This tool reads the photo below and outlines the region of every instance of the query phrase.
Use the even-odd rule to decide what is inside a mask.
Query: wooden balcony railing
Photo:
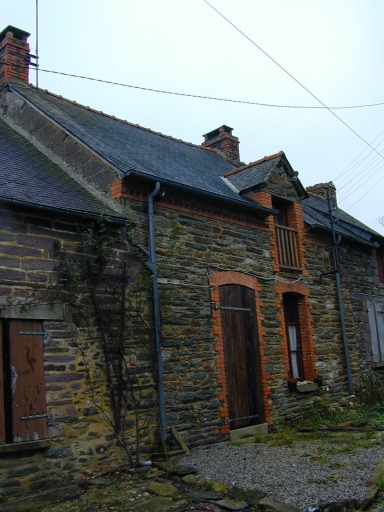
[[[287,269],[297,270],[301,270],[298,254],[297,247],[297,230],[289,227],[279,225],[275,225],[276,229],[277,247],[278,245],[279,259],[280,267],[283,267]]]

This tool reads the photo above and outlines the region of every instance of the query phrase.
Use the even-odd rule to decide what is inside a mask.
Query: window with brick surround
[[[291,379],[305,379],[304,373],[303,358],[299,319],[298,300],[294,295],[288,294],[283,294],[283,303],[288,349],[289,356],[290,374]]]
[[[31,320],[13,320],[2,319],[0,323],[0,447],[5,444],[18,444],[23,445],[36,441],[47,438],[47,422],[43,356],[43,326],[41,321]]]
[[[298,245],[297,241],[298,231],[291,225],[292,217],[294,214],[293,204],[274,197],[272,199],[272,207],[279,211],[275,216],[275,224],[276,238],[279,257],[279,264],[282,269],[284,269],[296,271],[301,269],[299,258]]]

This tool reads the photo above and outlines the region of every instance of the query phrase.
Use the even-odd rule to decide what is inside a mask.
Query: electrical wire
[[[274,104],[224,98],[186,93],[150,88],[117,82],[80,75],[52,70],[43,69],[39,67],[39,71],[42,72],[82,79],[102,83],[141,90],[145,91],[171,95],[210,100],[242,104],[266,107],[278,108],[295,109],[330,110],[337,110],[354,109],[384,106],[384,102],[368,104],[341,106],[319,106],[297,105],[290,105]],[[6,65],[10,65],[14,68],[24,68],[24,66],[6,63],[2,63],[2,66]]]
[[[384,106],[384,102],[369,104],[346,106],[338,106],[334,107],[320,106],[287,105],[273,104],[240,100],[192,94],[158,89],[150,88],[106,80],[74,74],[39,68],[39,71],[42,72],[82,79],[113,85],[130,88],[151,92],[201,99],[235,103],[242,104],[266,107],[294,109],[325,109],[329,110],[352,109],[372,107],[380,106]]]
[[[335,181],[340,178],[344,175],[350,170],[350,166],[368,149],[364,148],[345,168],[334,178],[334,182]],[[375,142],[378,137],[384,133],[384,130],[382,130],[371,142],[372,145]],[[372,151],[370,151],[362,161],[366,158],[368,157],[371,152]],[[377,146],[376,144],[376,148],[377,150],[378,146],[384,141],[381,141]],[[354,167],[359,164],[354,164],[356,165],[352,167]]]
[[[226,17],[217,9],[213,6],[206,0],[202,0],[220,16],[253,45],[275,64],[285,73],[310,95],[327,110],[347,128],[359,138],[363,142],[368,146],[374,151],[384,160],[384,156],[380,154],[377,150],[358,133],[341,118],[326,105],[313,93],[303,84],[297,79],[287,70],[272,57],[238,27]]]
[[[340,202],[344,201],[349,197],[354,194],[357,190],[361,189],[361,185],[359,185],[360,182],[365,180],[365,183],[380,171],[384,165],[384,162],[381,162],[381,163],[375,172],[374,172],[369,176],[364,175],[364,174],[348,189],[339,197],[338,195],[338,202]],[[379,163],[380,162],[377,162],[375,168]]]
[[[360,201],[372,190],[374,189],[379,182],[383,179],[384,179],[384,176],[382,176],[367,192],[363,195],[354,203],[348,208],[345,210],[348,211]]]
[[[356,175],[348,182],[343,186],[338,189],[338,191],[343,190],[342,195],[338,194],[338,199],[343,199],[350,195],[349,191],[356,190],[356,187],[361,181],[371,179],[380,169],[384,164],[383,160],[377,160],[377,155],[373,160],[376,160],[375,164],[373,166],[373,161],[366,163],[365,166],[357,170],[358,174]],[[365,172],[369,167],[369,171],[367,173]],[[378,169],[374,169],[378,167]]]

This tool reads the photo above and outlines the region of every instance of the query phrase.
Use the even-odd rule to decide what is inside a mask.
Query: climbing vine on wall
[[[54,255],[58,262],[55,282],[48,288],[46,299],[51,302],[64,302],[69,316],[76,328],[72,342],[82,354],[89,385],[94,396],[93,379],[87,354],[87,348],[91,342],[99,347],[108,385],[106,401],[94,401],[111,425],[118,440],[133,465],[137,462],[142,450],[142,438],[148,435],[148,428],[156,422],[156,396],[153,383],[156,369],[156,362],[151,324],[151,301],[148,296],[152,277],[144,264],[142,257],[128,240],[123,231],[112,227],[101,219],[79,228],[79,240],[76,245],[63,247],[57,240],[54,244]],[[105,404],[110,404],[113,414],[106,413]]]

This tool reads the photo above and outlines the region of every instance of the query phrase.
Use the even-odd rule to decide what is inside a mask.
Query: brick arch
[[[282,340],[281,346],[283,353],[282,361],[284,366],[284,377],[289,378],[290,369],[288,343],[283,305],[283,294],[291,294],[296,296],[298,300],[298,308],[300,329],[302,349],[304,372],[305,380],[313,381],[317,373],[315,365],[316,361],[313,323],[313,319],[311,313],[312,306],[309,301],[310,291],[304,283],[300,282],[278,282],[276,285],[277,307],[279,312],[278,319],[281,325],[280,332]]]
[[[269,385],[270,377],[266,369],[268,360],[265,354],[266,350],[266,344],[264,340],[265,332],[263,325],[264,318],[261,312],[262,301],[259,297],[261,287],[256,278],[240,272],[230,271],[219,271],[211,273],[210,284],[212,291],[211,297],[214,304],[220,306],[219,286],[231,284],[239,285],[253,289],[255,293],[257,327],[259,339],[262,381],[263,385],[263,399],[265,420],[270,426],[273,422],[270,414],[272,408],[272,404],[269,398],[271,393]],[[212,316],[214,320],[213,332],[216,337],[216,341],[214,348],[218,355],[216,362],[216,366],[218,370],[218,376],[217,381],[221,388],[218,397],[222,404],[220,410],[220,415],[226,422],[221,428],[221,434],[229,434],[230,429],[228,421],[229,420],[227,382],[225,366],[222,324],[220,310],[212,309]]]

